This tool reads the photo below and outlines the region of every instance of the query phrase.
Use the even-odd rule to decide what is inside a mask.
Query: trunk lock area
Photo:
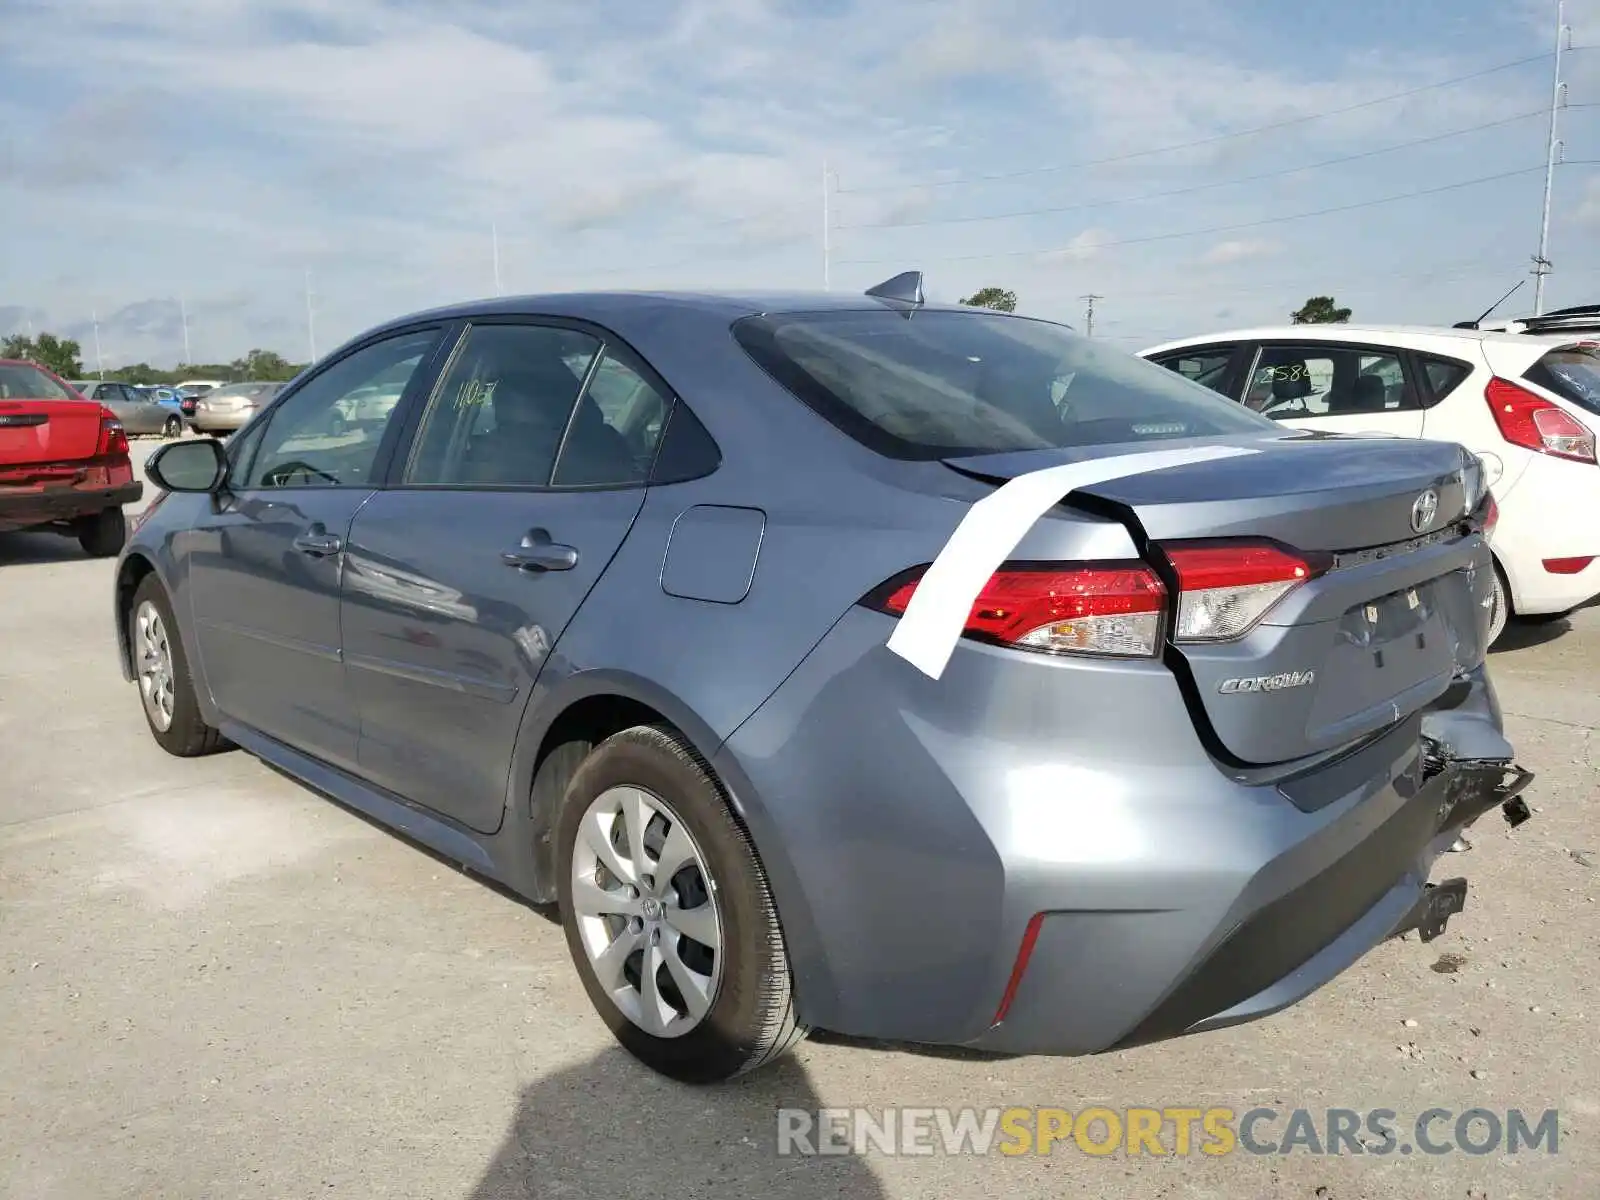
[[[1429,784],[1442,775],[1447,777],[1440,803],[1437,830],[1440,835],[1464,830],[1498,805],[1507,824],[1514,829],[1533,815],[1521,794],[1534,777],[1533,773],[1505,758],[1458,758],[1445,743],[1424,735],[1422,741],[1422,781]],[[1468,887],[1466,878],[1452,878],[1436,884],[1428,883],[1415,905],[1391,933],[1391,937],[1415,930],[1423,942],[1431,941],[1445,931],[1450,918],[1464,909]]]

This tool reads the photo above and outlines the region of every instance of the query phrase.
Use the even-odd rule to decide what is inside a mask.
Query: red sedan
[[[127,538],[122,505],[140,500],[144,487],[134,479],[125,429],[109,408],[85,399],[52,373],[32,363],[0,359],[0,532],[43,528],[76,537],[86,552],[96,557],[115,557]]]

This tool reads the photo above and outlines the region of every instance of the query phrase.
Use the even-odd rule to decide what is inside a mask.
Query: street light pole
[[[1549,242],[1553,188],[1555,169],[1561,159],[1562,145],[1558,137],[1558,114],[1564,100],[1566,87],[1561,77],[1563,54],[1571,33],[1564,20],[1564,0],[1557,0],[1557,24],[1552,91],[1547,143],[1547,162],[1543,195],[1541,230],[1538,252],[1534,259],[1533,273],[1535,278],[1534,316],[1543,315],[1545,279],[1553,268],[1549,258]]]

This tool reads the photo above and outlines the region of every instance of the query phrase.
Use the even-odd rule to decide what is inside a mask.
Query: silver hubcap
[[[1496,575],[1491,595],[1491,602],[1489,616],[1488,640],[1491,645],[1499,636],[1506,622],[1506,599],[1504,589]]]
[[[141,696],[148,719],[157,730],[164,732],[172,726],[175,698],[175,686],[171,650],[165,625],[159,613],[152,603],[146,601],[140,605],[135,618],[135,652],[138,664]]]
[[[700,850],[685,825],[664,801],[639,787],[616,786],[598,796],[583,815],[572,857],[572,904],[581,946],[601,985],[628,1020],[655,1037],[680,1037],[700,1025],[717,995],[723,959],[723,936],[712,878]]]

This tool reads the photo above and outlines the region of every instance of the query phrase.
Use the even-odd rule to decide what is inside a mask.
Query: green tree
[[[1016,292],[990,286],[978,289],[973,295],[960,300],[960,304],[976,307],[983,307],[1009,313],[1015,311],[1017,303]]]
[[[29,360],[67,379],[82,378],[84,371],[81,356],[81,346],[76,340],[58,337],[46,332],[32,339],[19,335],[9,336],[0,347],[0,357]]]
[[[231,371],[245,379],[264,381],[286,381],[294,377],[300,369],[273,350],[252,349],[245,357],[231,364]]]
[[[1313,296],[1297,311],[1291,314],[1291,320],[1295,324],[1347,323],[1350,319],[1353,310],[1347,307],[1338,307],[1332,296]]]

